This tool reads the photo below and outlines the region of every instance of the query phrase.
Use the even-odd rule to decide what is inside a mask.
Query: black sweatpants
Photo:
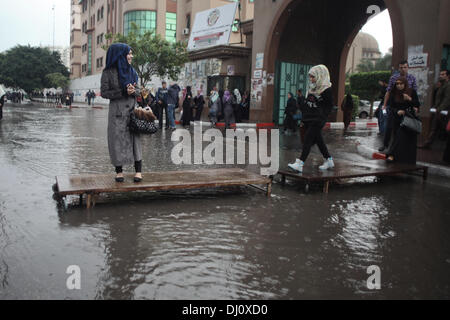
[[[158,116],[159,124],[159,128],[162,129],[163,125],[163,114],[165,113],[166,122],[165,127],[168,128],[169,126],[169,121],[168,108],[167,104],[163,103],[164,104],[158,104],[159,118]]]
[[[305,135],[305,139],[303,147],[302,154],[300,159],[305,163],[310,153],[311,149],[316,143],[320,150],[320,151],[325,159],[329,159],[331,157],[322,135],[322,131],[325,123],[315,122],[310,122],[308,123],[304,123],[305,131],[306,131]]]

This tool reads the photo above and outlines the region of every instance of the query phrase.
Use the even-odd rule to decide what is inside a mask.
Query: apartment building
[[[106,60],[106,53],[102,46],[106,44],[106,33],[116,33],[127,34],[133,22],[138,26],[141,32],[151,30],[164,37],[169,41],[187,41],[197,13],[206,10],[239,1],[221,0],[72,0],[71,31],[71,76],[72,80],[71,89],[75,92],[75,100],[83,100],[84,93],[90,90],[98,91],[101,74],[105,66]],[[195,61],[208,59],[209,63],[217,65],[217,58],[226,76],[226,66],[220,62],[236,56],[245,60],[235,64],[237,70],[241,68],[237,65],[243,65],[246,73],[250,72],[248,66],[252,44],[245,40],[252,39],[241,32],[239,21],[247,21],[253,19],[253,12],[254,0],[240,0],[240,9],[236,14],[235,24],[230,40],[230,48],[242,48],[242,50],[224,54],[224,48],[193,52],[190,56],[191,60]],[[156,86],[160,85],[161,79],[154,79],[151,85]],[[192,74],[187,74],[186,84],[192,80]],[[186,70],[192,69],[192,65],[188,64]],[[182,73],[181,78],[185,77],[187,73]]]

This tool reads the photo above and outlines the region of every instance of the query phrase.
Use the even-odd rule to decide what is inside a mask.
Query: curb
[[[232,124],[231,127],[234,128],[255,128],[260,129],[264,128],[269,129],[274,129],[276,124],[272,123],[239,123],[237,124]],[[191,121],[191,126],[198,126],[211,127],[212,125],[210,122],[196,121],[192,122]],[[225,123],[221,122],[220,122],[216,124],[216,127],[223,128],[225,127]]]
[[[369,129],[378,128],[378,123],[374,122],[352,122],[349,127],[351,128],[362,129]],[[344,123],[342,122],[336,122],[334,123],[326,123],[325,127],[323,128],[328,129],[344,129],[345,127]]]
[[[429,168],[429,174],[432,175],[440,176],[445,177],[450,177],[450,168],[448,168],[444,166],[428,163],[422,162],[417,162],[417,165],[425,166]],[[386,155],[378,152],[376,152],[372,149],[368,147],[358,144],[357,147],[358,153],[363,156],[369,159],[374,160],[386,160]]]

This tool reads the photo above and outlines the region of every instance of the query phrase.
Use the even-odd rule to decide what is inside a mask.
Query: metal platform
[[[124,193],[138,191],[161,191],[187,189],[193,189],[210,188],[232,186],[252,186],[267,193],[269,197],[271,193],[272,179],[240,169],[217,169],[190,171],[154,172],[143,174],[144,180],[140,183],[133,183],[134,174],[125,175],[125,183],[116,183],[114,174],[104,175],[66,176],[56,177],[56,183],[54,186],[54,191],[56,196],[61,199],[70,195],[80,195],[80,206],[83,202],[83,195],[86,195],[86,202],[87,208],[95,206],[96,196],[102,193]],[[255,185],[267,185],[266,189],[259,188]]]
[[[316,161],[310,161],[305,165],[303,173],[296,173],[290,169],[278,171],[278,174],[281,175],[281,183],[285,185],[286,177],[306,183],[304,191],[309,192],[310,183],[324,183],[323,193],[328,193],[330,184],[339,180],[373,176],[378,177],[417,172],[422,172],[423,180],[427,180],[428,174],[428,167],[418,165],[395,163],[388,163],[385,161],[354,162],[342,160],[335,160],[335,168],[327,171],[321,171],[318,167],[319,161],[315,160]]]

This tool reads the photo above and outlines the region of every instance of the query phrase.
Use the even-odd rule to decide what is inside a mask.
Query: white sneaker
[[[321,170],[328,170],[334,168],[335,166],[333,159],[334,158],[330,158],[326,160],[323,165],[318,168]]]
[[[289,164],[288,167],[293,170],[298,172],[301,173],[303,172],[304,162],[299,159],[296,159],[296,162],[292,164]]]

